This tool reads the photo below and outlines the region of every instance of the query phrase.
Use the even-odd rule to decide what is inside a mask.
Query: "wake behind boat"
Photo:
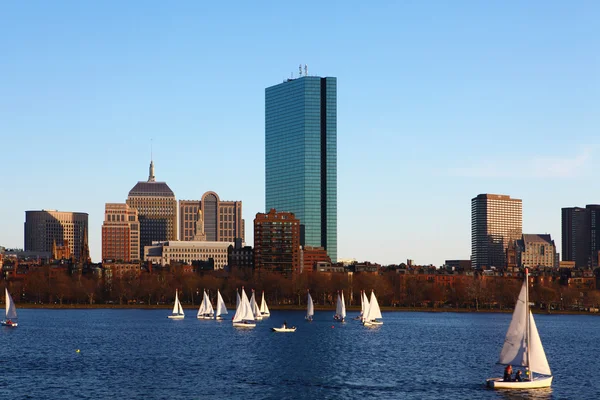
[[[498,363],[503,365],[524,367],[528,368],[529,376],[525,376],[521,381],[513,380],[510,371],[505,378],[491,378],[487,380],[487,386],[496,389],[529,389],[550,387],[553,378],[529,304],[528,269],[525,269],[525,277],[505,339]],[[534,377],[534,372],[541,375]]]
[[[6,287],[5,290],[5,319],[0,322],[2,326],[13,327],[18,327],[18,319],[16,309],[14,302]]]

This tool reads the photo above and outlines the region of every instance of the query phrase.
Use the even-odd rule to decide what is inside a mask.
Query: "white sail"
[[[527,273],[513,313],[512,319],[505,338],[505,342],[500,354],[499,363],[528,367],[531,371],[546,375],[551,375],[550,369],[532,313],[528,309],[527,305],[528,301],[527,294]],[[529,366],[527,358],[527,327],[528,325],[527,316],[529,312]]]
[[[337,318],[341,317],[342,311],[342,303],[339,292],[338,291],[336,306],[336,310],[335,317]]]
[[[374,293],[374,291],[372,291],[370,300],[368,308],[366,314],[363,318],[367,321],[372,321],[377,319],[381,319],[382,317],[379,305]]]
[[[359,317],[362,317],[364,314],[365,310],[365,306],[363,292],[361,289],[360,299],[361,301],[361,311]]]
[[[203,294],[203,298],[200,306],[199,307],[197,315],[199,317],[203,316],[206,312],[206,293],[204,290]]]
[[[500,354],[499,363],[522,366],[526,366],[527,362],[526,357],[526,339],[527,319],[526,315],[527,309],[526,305],[527,299],[527,283],[525,279],[515,306],[511,321],[505,339],[503,347]]]
[[[363,291],[362,294],[362,300],[364,308],[362,315],[362,319],[364,322],[365,318],[365,317],[368,312],[368,310],[370,306],[369,301],[368,299],[365,291]]]
[[[270,312],[267,305],[264,294],[264,290],[262,293],[260,312],[262,315],[269,316],[270,314]]]
[[[178,298],[178,292],[176,289],[176,294],[174,306],[172,312],[172,314],[179,315],[184,315],[183,309],[180,302]]]
[[[216,313],[216,317],[218,317],[222,315],[228,314],[227,308],[219,291],[218,290],[217,301],[217,306]]]
[[[254,315],[250,303],[246,294],[242,287],[242,293],[239,306],[237,308],[235,316],[234,314],[233,322],[254,321]]]
[[[311,293],[308,293],[307,306],[307,313],[306,317],[309,318],[313,316],[314,314],[314,306],[312,298],[310,294]]]
[[[206,302],[205,309],[205,314],[212,316],[214,314],[214,310],[212,304],[208,295],[206,291],[204,293],[205,304]]]
[[[530,311],[530,344],[529,369],[534,372],[545,375],[551,375],[551,371],[546,357],[532,313]]]
[[[7,289],[6,287],[5,289],[5,311],[6,319],[15,319],[17,318],[17,314],[16,309],[14,302]]]
[[[262,319],[261,313],[257,303],[256,302],[255,293],[253,289],[251,298],[249,302],[250,302],[251,309],[254,315],[255,319]]]
[[[236,311],[239,306],[241,301],[241,300],[239,292],[237,290],[236,288]]]
[[[340,317],[343,319],[345,319],[346,315],[346,308],[344,300],[343,291],[341,291],[341,310]]]

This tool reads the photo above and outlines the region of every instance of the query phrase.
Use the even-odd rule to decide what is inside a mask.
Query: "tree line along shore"
[[[211,300],[215,302],[217,289],[230,307],[235,304],[236,292],[244,288],[250,297],[252,289],[259,294],[264,291],[266,299],[272,309],[301,309],[306,307],[307,291],[311,293],[316,309],[334,309],[338,291],[343,291],[348,310],[358,310],[360,306],[360,292],[374,290],[383,310],[456,311],[504,311],[513,309],[518,295],[521,279],[517,276],[487,276],[480,274],[466,274],[440,275],[443,279],[432,279],[439,275],[418,273],[401,275],[395,271],[356,274],[305,272],[289,276],[280,273],[248,270],[190,272],[184,268],[174,268],[151,272],[131,271],[116,275],[109,275],[92,271],[86,273],[60,272],[50,266],[42,266],[29,271],[21,279],[0,280],[0,289],[7,287],[19,307],[51,308],[169,308],[173,303],[176,289],[184,308],[192,308],[200,304],[203,291],[207,291]],[[534,311],[547,312],[596,312],[600,306],[600,292],[594,288],[574,288],[556,281],[540,279],[531,279],[531,299]]]

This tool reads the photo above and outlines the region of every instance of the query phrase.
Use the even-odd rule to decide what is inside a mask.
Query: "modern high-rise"
[[[24,227],[25,234],[24,235],[25,251],[50,252],[57,246],[61,246],[66,243],[75,259],[79,260],[88,247],[87,239],[88,219],[88,213],[72,212],[65,212],[54,210],[43,210],[39,211],[26,211],[26,219]]]
[[[181,241],[187,241],[198,240],[194,238],[196,228],[196,224],[200,215],[200,211],[204,221],[204,231],[206,235],[206,240],[211,241],[234,242],[236,238],[241,238],[243,243],[245,241],[244,222],[242,218],[242,201],[221,201],[217,193],[209,191],[202,195],[201,200],[179,200],[179,237]]]
[[[266,210],[275,209],[282,212],[292,212],[301,222],[301,245],[325,248],[333,263],[337,260],[337,83],[336,77],[305,76],[294,79],[289,79],[265,90],[265,134]]]
[[[522,239],[522,199],[513,199],[508,195],[481,194],[471,200],[472,224],[472,262],[473,268],[480,269],[488,267],[506,267],[506,251],[510,242]]]
[[[137,209],[140,226],[140,258],[143,259],[143,247],[151,245],[153,241],[168,241],[177,239],[177,202],[173,192],[165,182],[156,182],[154,174],[154,165],[151,160],[149,171],[149,176],[148,181],[139,181],[130,191],[126,203],[130,207]]]
[[[574,261],[577,267],[599,266],[600,238],[600,205],[586,205],[585,208],[578,207],[562,208],[561,223],[562,235],[561,239],[562,245],[562,261]]]
[[[278,212],[274,209],[270,209],[269,213],[257,213],[254,222],[254,268],[262,270],[281,272],[290,274],[294,272],[300,272],[300,222],[291,212]]]
[[[137,209],[130,207],[126,204],[112,203],[106,203],[105,208],[105,217],[102,229],[102,258],[103,262],[109,260],[121,262],[134,262],[140,260],[140,230]]]

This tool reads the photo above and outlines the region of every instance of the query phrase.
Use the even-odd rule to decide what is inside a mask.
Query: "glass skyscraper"
[[[265,89],[265,131],[266,185],[266,212],[272,209],[283,212],[293,212],[301,224],[301,244],[308,246],[324,247],[333,262],[337,262],[337,81],[335,77],[304,76],[297,79],[290,79],[280,84]]]

